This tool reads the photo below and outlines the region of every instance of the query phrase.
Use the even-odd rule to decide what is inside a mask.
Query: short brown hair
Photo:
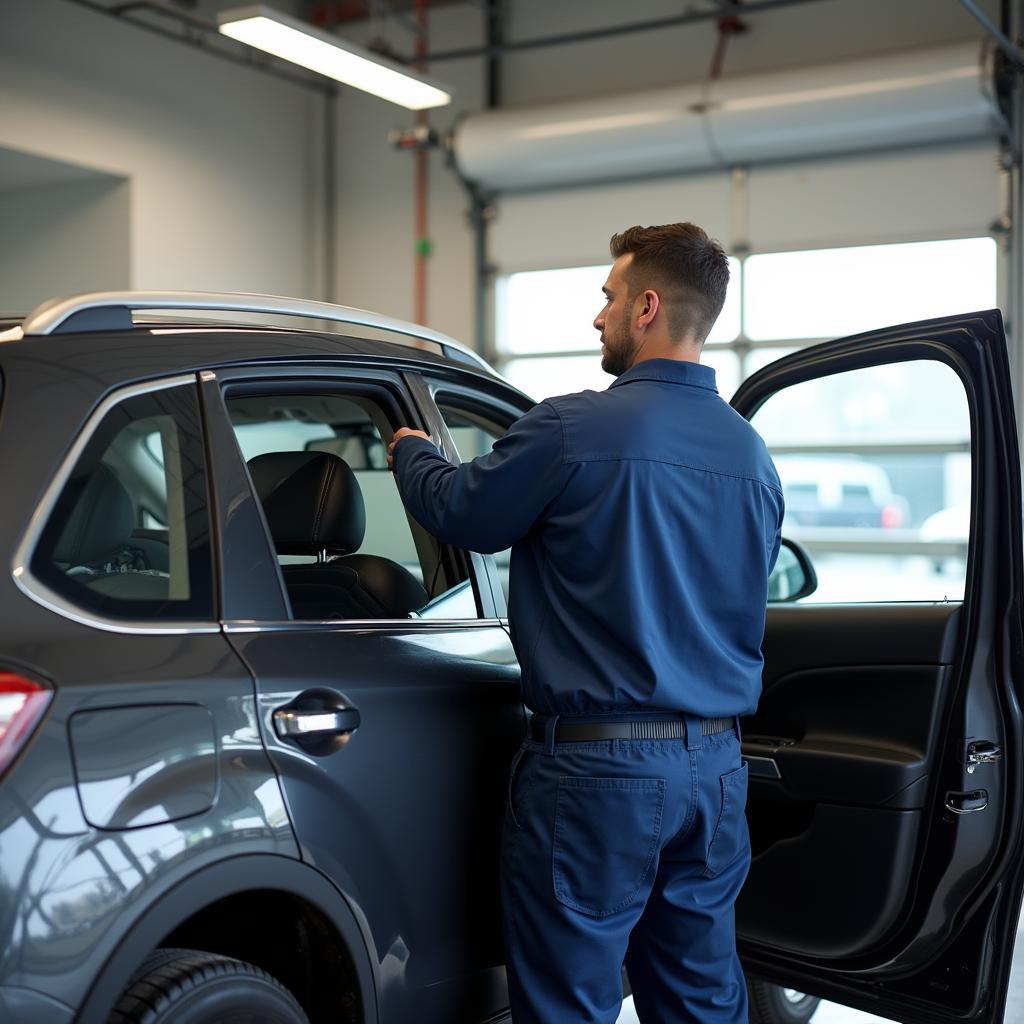
[[[702,344],[724,306],[729,277],[728,259],[721,245],[699,227],[689,222],[645,227],[635,226],[612,236],[610,243],[611,255],[615,258],[631,253],[633,260],[626,274],[632,297],[649,287],[658,292],[665,304],[669,330],[676,336],[692,332]]]

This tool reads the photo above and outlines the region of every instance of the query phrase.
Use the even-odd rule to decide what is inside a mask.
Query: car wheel
[[[747,983],[749,999],[749,1024],[807,1024],[812,1018],[820,1003],[820,999],[758,979],[748,979]]]
[[[255,965],[221,955],[186,949],[157,949],[142,963],[109,1017],[108,1024],[216,1024],[227,1019],[245,1021],[249,1024],[308,1024],[308,1018],[294,996],[270,974]]]

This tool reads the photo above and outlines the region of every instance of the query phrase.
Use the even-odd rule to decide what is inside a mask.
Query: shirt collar
[[[662,358],[643,361],[633,366],[618,377],[609,387],[614,387],[638,380],[651,380],[702,387],[717,392],[716,377],[715,370],[710,366],[694,362]]]

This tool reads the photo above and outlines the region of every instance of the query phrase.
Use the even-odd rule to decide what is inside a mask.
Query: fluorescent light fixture
[[[443,106],[451,102],[451,93],[440,84],[360,47],[261,4],[221,12],[218,17],[219,30],[222,34],[333,79],[413,110]]]

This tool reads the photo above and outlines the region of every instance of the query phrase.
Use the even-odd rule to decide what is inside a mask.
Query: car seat
[[[347,462],[332,453],[312,451],[267,453],[252,458],[247,465],[265,514],[277,553],[284,555],[316,555],[316,564],[283,565],[282,572],[296,619],[403,618],[427,604],[428,596],[420,582],[404,567],[384,557],[357,553],[365,534],[365,506],[358,482]]]
[[[128,600],[160,600],[168,597],[168,546],[166,540],[136,537],[134,528],[135,509],[129,493],[110,467],[100,461],[93,469],[77,497],[53,550],[52,560],[58,567],[84,585],[100,593]]]

